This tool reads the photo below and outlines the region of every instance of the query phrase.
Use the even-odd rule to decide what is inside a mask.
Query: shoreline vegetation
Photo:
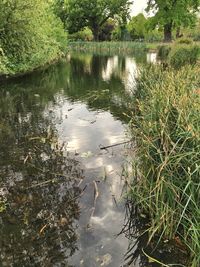
[[[0,77],[7,77],[23,75],[45,65],[53,62],[62,56],[67,50],[67,37],[61,20],[55,15],[51,6],[48,2],[36,0],[33,5],[33,0],[28,0],[24,1],[15,1],[13,2],[7,1],[0,3],[1,24],[0,45]]]
[[[14,78],[26,75],[39,69],[45,68],[50,65],[55,63],[66,56],[69,52],[94,53],[102,53],[130,55],[140,53],[138,54],[152,52],[158,54],[158,58],[166,62],[171,50],[175,51],[176,50],[182,48],[188,49],[185,52],[186,55],[192,46],[192,48],[196,47],[198,56],[197,60],[200,56],[197,50],[200,49],[200,42],[194,42],[189,39],[181,39],[177,42],[168,43],[158,42],[149,43],[147,42],[125,41],[94,42],[74,41],[68,41],[63,30],[62,43],[62,47],[56,47],[56,52],[53,56],[41,59],[35,62],[23,62],[20,64],[12,62],[8,55],[5,56],[4,50],[0,47],[0,80],[6,80],[4,79]],[[32,60],[30,54],[28,59]],[[56,45],[59,46],[59,41]]]
[[[148,232],[150,240],[159,235],[159,240],[174,240],[178,246],[182,246],[183,250],[190,255],[190,261],[187,266],[194,267],[200,266],[200,210],[199,206],[200,200],[200,186],[199,182],[200,172],[200,160],[199,156],[200,146],[200,137],[199,133],[200,117],[200,97],[199,88],[200,82],[199,73],[200,69],[198,65],[192,66],[188,65],[177,70],[171,67],[164,68],[158,65],[144,67],[140,70],[137,82],[137,90],[133,98],[134,112],[131,125],[131,136],[135,137],[137,147],[136,152],[136,156],[133,160],[133,170],[132,187],[130,191],[130,195],[133,204],[141,214],[147,214],[150,221]]]
[[[147,43],[149,42],[129,41],[112,41],[96,42],[90,41],[92,42],[78,41],[69,41],[68,43],[68,47],[70,52],[97,53],[106,53],[115,54],[131,55],[136,53],[153,52],[158,52],[160,46],[164,46],[168,44],[160,42]]]
[[[15,79],[24,77],[25,76],[31,74],[40,70],[44,71],[44,70],[48,69],[51,65],[55,64],[61,60],[64,56],[65,55],[59,55],[59,56],[51,61],[47,62],[44,62],[43,65],[39,65],[34,67],[30,69],[28,69],[24,71],[14,73],[10,73],[2,74],[0,72],[0,82],[3,81]]]

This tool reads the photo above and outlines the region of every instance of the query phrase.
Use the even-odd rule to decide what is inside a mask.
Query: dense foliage
[[[84,41],[92,38],[82,38],[82,31],[84,31],[85,27],[91,29],[93,36],[93,40],[98,41],[107,41],[111,40],[120,41],[140,40],[151,41],[163,41],[163,32],[164,34],[164,41],[168,42],[172,40],[174,37],[179,38],[186,35],[189,35],[198,41],[200,35],[199,31],[199,27],[195,27],[200,4],[200,0],[171,0],[167,1],[155,0],[148,0],[146,10],[151,16],[145,16],[141,13],[131,18],[130,17],[130,7],[133,1],[127,0],[114,0],[110,1],[102,0],[81,0],[54,0],[54,11],[64,23],[66,29],[70,35],[73,34],[73,39],[75,41],[77,32],[81,33],[80,36]]]
[[[181,45],[176,45],[171,51],[169,54],[169,62],[171,66],[177,69],[183,67],[181,66],[190,65],[195,65],[197,62],[199,55],[200,50],[198,46],[196,45],[189,45],[179,44]]]
[[[195,65],[199,59],[200,49],[198,45],[193,44],[191,39],[182,39],[184,38],[180,39],[172,45],[162,45],[158,47],[158,58],[161,59],[164,64],[172,67],[176,69],[178,69],[186,65]]]
[[[28,0],[6,0],[0,2],[0,73],[2,74],[24,72],[33,69],[46,63],[54,60],[59,57],[66,46],[66,38],[61,21],[55,16],[49,3],[43,0],[34,0],[36,1]]]
[[[140,38],[144,39],[146,31],[146,28],[147,20],[144,16],[143,14],[138,14],[137,16],[133,17],[132,18],[129,23],[128,25],[128,29],[131,37],[133,39],[140,39]]]
[[[69,0],[64,2],[58,5],[57,6],[57,13],[61,18],[64,22],[69,33],[73,33],[79,31],[85,27],[89,27],[93,34],[95,40],[99,40],[99,35],[101,30],[104,25],[110,18],[114,18],[116,16],[127,16],[129,11],[130,1],[128,0],[109,0],[111,1],[103,0],[100,1],[96,0]]]
[[[179,36],[179,28],[182,26],[186,27],[195,24],[196,14],[195,14],[199,9],[200,0],[170,0],[166,1],[160,0],[148,0],[148,4],[147,11],[153,10],[155,13],[155,15],[153,20],[154,28],[156,25],[163,26],[164,30],[164,41],[171,41],[172,39],[172,32],[173,28],[177,28],[178,32],[177,37]]]

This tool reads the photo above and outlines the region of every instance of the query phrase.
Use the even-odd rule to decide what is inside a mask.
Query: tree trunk
[[[93,35],[94,39],[94,41],[98,41],[97,42],[99,41],[99,30],[100,32],[99,27],[94,27],[92,30]]]
[[[181,34],[181,30],[179,26],[176,31],[176,37],[177,39],[183,37],[183,34]]]
[[[172,23],[167,23],[169,24],[164,25],[164,42],[171,42],[172,40]]]

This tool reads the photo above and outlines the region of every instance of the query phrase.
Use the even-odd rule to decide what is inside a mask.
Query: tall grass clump
[[[195,65],[197,62],[199,58],[200,52],[200,47],[192,43],[191,39],[182,39],[184,38],[177,40],[174,44],[168,45],[162,45],[158,46],[157,50],[158,52],[158,57],[161,61],[174,68],[177,69],[187,65]]]
[[[174,46],[169,54],[169,63],[172,67],[176,68],[180,68],[181,67],[189,64],[192,65],[196,64],[199,56],[200,48],[196,45],[188,46],[190,45],[178,45]]]
[[[187,247],[191,257],[191,262],[190,267],[196,267],[200,266],[200,171],[200,91],[200,84],[199,67],[188,66],[177,70],[167,69],[163,70],[160,66],[152,66],[144,68],[140,71],[138,81],[138,89],[136,93],[134,102],[135,110],[134,118],[132,122],[132,135],[135,136],[137,145],[136,158],[134,161],[134,178],[131,193],[134,205],[138,207],[140,211],[148,214],[150,219],[149,240],[158,235],[162,238],[175,239],[179,238],[183,244]]]

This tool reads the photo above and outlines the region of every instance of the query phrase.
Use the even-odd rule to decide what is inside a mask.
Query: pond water
[[[128,246],[128,241],[123,235],[117,236],[123,225],[124,219],[123,180],[121,176],[123,166],[128,149],[123,144],[106,149],[100,149],[104,146],[109,146],[122,143],[127,140],[126,133],[126,125],[129,120],[128,115],[130,94],[135,78],[136,62],[133,57],[83,55],[79,54],[68,55],[66,60],[54,66],[19,79],[1,83],[0,99],[0,207],[1,211],[0,228],[1,235],[0,248],[1,253],[0,266],[119,266],[123,266],[124,256]]]
[[[123,235],[118,235],[123,226],[125,214],[122,170],[128,155],[130,153],[129,144],[123,145],[129,139],[126,134],[130,111],[130,98],[134,87],[138,61],[155,61],[155,55],[142,55],[138,57],[104,56],[85,54],[71,54],[62,62],[45,70],[36,72],[25,77],[1,83],[0,88],[0,161],[0,266],[80,266],[87,267],[106,266],[115,267],[126,266],[124,262],[124,256],[127,251],[129,240]],[[132,266],[142,266],[139,260]],[[101,148],[105,146],[111,146],[106,149]]]

